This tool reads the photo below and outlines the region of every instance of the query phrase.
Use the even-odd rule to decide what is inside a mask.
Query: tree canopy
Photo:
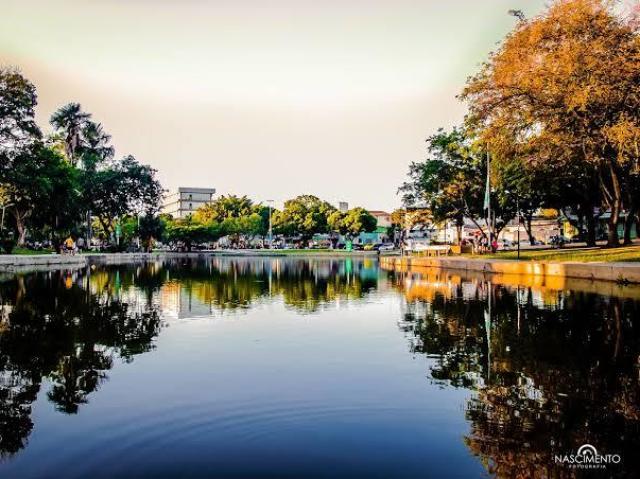
[[[618,245],[617,223],[625,206],[633,216],[638,212],[637,197],[633,197],[640,153],[640,39],[636,24],[616,14],[611,2],[600,0],[557,0],[540,16],[521,20],[475,76],[471,78],[461,96],[470,106],[468,121],[481,142],[488,144],[495,157],[506,159],[514,158],[535,166],[540,165],[553,175],[568,179],[569,174],[579,171],[589,195],[594,195],[592,185],[597,184],[598,199],[583,198],[583,211],[600,205],[609,212],[609,245]]]

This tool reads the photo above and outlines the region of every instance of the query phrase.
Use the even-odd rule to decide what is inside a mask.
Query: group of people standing
[[[498,250],[499,244],[497,239],[494,234],[490,234],[490,237],[485,235],[477,236],[468,240],[462,240],[463,247],[467,242],[471,244],[472,248],[474,254],[479,254],[494,253]]]

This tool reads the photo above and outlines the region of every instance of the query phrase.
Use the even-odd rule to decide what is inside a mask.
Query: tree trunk
[[[476,220],[475,218],[471,217],[470,218],[471,220],[477,228],[481,233],[481,234],[484,238],[488,238],[488,235],[482,227]]]
[[[525,228],[530,244],[533,245],[535,244],[535,237],[533,236],[532,229],[532,222],[533,214],[523,214],[524,220],[524,224]],[[520,226],[520,223],[518,219],[518,230]]]
[[[618,227],[618,223],[622,205],[622,192],[618,176],[613,164],[610,161],[609,166],[609,171],[611,179],[612,191],[612,195],[609,206],[610,206],[610,216],[608,222],[608,234],[607,247],[616,247],[620,246],[619,242]]]
[[[625,219],[624,226],[623,245],[629,245],[632,243],[631,236],[631,232],[636,222],[637,207],[632,205],[627,212],[627,215]]]
[[[27,228],[25,222],[26,218],[30,217],[31,210],[21,212],[17,209],[13,209],[12,212],[16,222],[16,228],[18,232],[18,238],[17,242],[18,246],[24,246],[26,239]]]
[[[617,201],[613,202],[608,223],[607,247],[616,247],[620,246],[619,240],[618,227],[618,222],[620,209],[619,205]]]
[[[585,216],[586,221],[586,231],[587,235],[586,240],[586,245],[589,247],[596,247],[596,230],[597,222],[592,213]]]

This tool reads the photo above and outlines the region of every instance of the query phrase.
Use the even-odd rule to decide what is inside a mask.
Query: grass
[[[36,255],[49,254],[53,253],[53,250],[47,249],[37,251],[24,248],[17,247],[12,250],[11,254],[14,255]]]
[[[640,246],[628,246],[630,247],[610,248],[572,248],[548,250],[521,250],[520,259],[527,261],[564,261],[587,262],[640,262]],[[517,259],[517,251],[506,251],[481,256],[482,258],[499,259]]]

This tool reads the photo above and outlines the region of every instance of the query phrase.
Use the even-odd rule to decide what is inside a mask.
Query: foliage
[[[22,148],[14,158],[12,167],[3,174],[4,191],[7,208],[14,220],[18,233],[18,245],[24,243],[28,225],[33,224],[40,227],[48,226],[54,231],[69,230],[77,219],[77,204],[72,203],[77,199],[77,176],[74,171],[57,153],[38,142],[27,148]]]
[[[283,211],[275,212],[273,219],[273,225],[274,231],[278,234],[282,234],[287,236],[300,235],[305,239],[310,239],[314,233],[326,233],[330,230],[327,221],[330,214],[336,210],[332,205],[312,195],[302,195],[285,202]]]
[[[0,68],[0,166],[4,169],[10,166],[9,162],[13,153],[22,147],[41,137],[41,133],[34,119],[37,101],[36,90],[33,84],[21,74],[18,70],[10,68]]]
[[[375,230],[377,225],[377,220],[365,209],[358,207],[343,213],[337,210],[333,211],[327,218],[327,224],[331,230],[350,237],[356,236],[362,232],[371,232]]]
[[[185,220],[170,221],[166,226],[165,233],[165,238],[171,242],[182,242],[189,251],[194,244],[216,241],[225,234],[223,228],[220,223],[213,222],[206,224],[199,223],[189,218]]]
[[[487,153],[466,130],[460,128],[455,128],[449,132],[441,130],[427,139],[428,149],[428,158],[424,161],[411,164],[409,170],[409,180],[402,185],[399,190],[403,196],[403,201],[406,206],[428,211],[429,219],[436,224],[450,221],[458,228],[458,239],[461,239],[461,229],[464,223],[464,218],[470,218],[484,232],[481,221],[486,215],[483,203],[487,163]],[[515,202],[500,201],[505,195],[507,183],[494,183],[490,199],[492,211],[495,216],[495,232],[498,233],[515,215]]]
[[[635,215],[639,206],[637,200],[629,194],[635,180],[630,174],[638,168],[640,137],[640,39],[636,25],[617,16],[610,2],[602,0],[557,0],[540,16],[527,20],[520,20],[499,48],[470,81],[462,95],[470,105],[469,124],[476,130],[481,142],[489,144],[493,154],[502,159],[515,158],[526,163],[557,171],[556,177],[569,178],[568,172],[579,171],[585,182],[585,192],[593,196],[595,184],[599,195],[594,204],[585,194],[580,202],[584,213],[599,205],[610,211],[609,230],[609,245],[618,245],[616,224],[625,205]]]
[[[212,221],[216,221],[220,222],[228,218],[238,218],[252,214],[254,211],[254,206],[253,201],[246,196],[241,197],[234,195],[223,196],[219,197],[212,202],[199,208],[194,215],[195,219],[202,223],[207,223]]]
[[[131,214],[155,214],[159,209],[161,203],[163,190],[156,177],[156,171],[147,165],[142,165],[132,156],[127,156],[122,160],[96,171],[84,171],[83,178],[84,182],[85,200],[93,214],[97,217],[106,233],[112,232],[115,218]]]
[[[51,123],[55,130],[54,136],[44,141],[34,118],[37,97],[35,87],[16,70],[3,68],[0,72],[0,187],[3,194],[2,202],[13,221],[7,221],[6,228],[17,230],[18,245],[24,244],[28,230],[33,229],[32,237],[47,238],[57,245],[63,236],[78,232],[89,209],[98,218],[107,238],[118,217],[145,212],[149,215],[155,215],[159,208],[163,191],[156,178],[156,171],[129,156],[114,162],[114,149],[101,124],[91,121],[91,114],[84,112],[79,103],[70,103],[60,108],[51,116]]]
[[[56,110],[50,120],[51,125],[59,132],[64,134],[64,142],[66,157],[75,165],[78,161],[81,153],[82,143],[81,133],[86,126],[91,116],[90,114],[83,112],[79,103],[70,103]]]

